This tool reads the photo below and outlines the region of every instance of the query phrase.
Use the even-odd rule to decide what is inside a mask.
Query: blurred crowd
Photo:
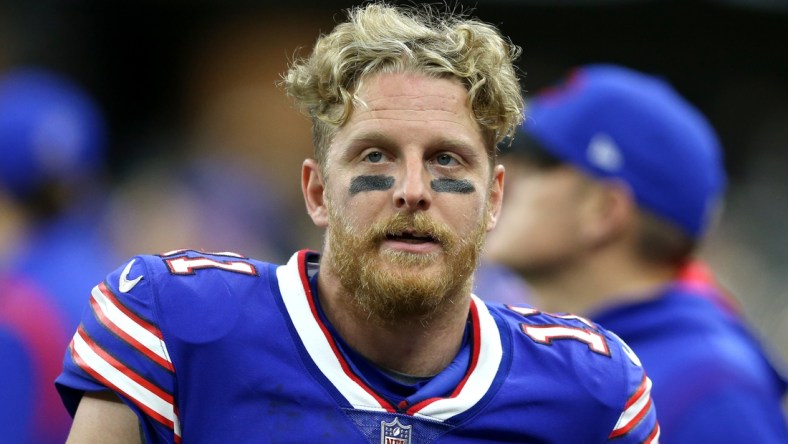
[[[58,396],[51,387],[92,286],[130,255],[191,248],[207,251],[229,251],[281,263],[297,248],[320,249],[321,235],[306,217],[299,185],[301,161],[312,154],[309,122],[294,110],[276,83],[289,62],[332,25],[333,3],[326,13],[310,2],[301,10],[247,9],[187,12],[164,32],[158,29],[178,8],[172,4],[159,11],[151,5],[87,12],[90,2],[76,2],[67,9],[62,2],[42,2],[38,7],[0,1],[0,394],[33,393],[30,403]],[[690,97],[707,98],[699,105],[719,128],[731,176],[724,212],[700,253],[763,336],[770,338],[780,356],[788,357],[788,203],[788,76],[778,70],[753,72],[744,67],[705,86],[686,81],[676,86]],[[524,56],[521,61],[526,91],[532,91],[569,65],[590,61],[614,61],[630,64],[620,49],[609,49],[609,60],[588,60],[592,56],[548,54],[537,40],[549,38],[535,26],[533,34],[504,20],[505,1],[490,7],[503,28],[523,37]],[[61,442],[69,422],[64,409],[35,411],[20,419],[24,406],[1,402],[0,425],[5,442]],[[494,287],[512,303],[528,290],[524,282],[502,270],[485,274],[479,287]],[[655,55],[653,64],[636,67],[673,79],[671,74],[704,67],[680,65],[685,55]],[[746,12],[761,21],[779,20],[788,29],[788,12]],[[113,19],[131,12],[137,34],[116,38],[133,26],[125,21],[112,33]],[[115,47],[126,54],[103,65],[99,56]],[[533,12],[548,18],[563,12],[536,5]],[[104,30],[117,39],[95,43]],[[112,74],[127,70],[140,76],[128,74],[113,80]],[[478,15],[485,17],[485,3],[477,2]],[[159,76],[166,86],[150,89]],[[687,90],[695,85],[706,89],[702,92]],[[731,56],[730,64],[747,63]],[[566,35],[556,40],[569,46]],[[32,430],[41,435],[24,438]]]

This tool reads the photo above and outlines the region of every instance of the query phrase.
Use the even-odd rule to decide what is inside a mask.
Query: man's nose
[[[395,190],[393,194],[395,208],[411,211],[424,211],[428,209],[431,203],[431,195],[429,186],[430,174],[426,169],[422,159],[413,158],[405,161],[401,178],[395,183]]]

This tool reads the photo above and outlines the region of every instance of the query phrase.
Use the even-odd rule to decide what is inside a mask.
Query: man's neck
[[[453,299],[454,303],[447,303],[428,319],[421,318],[403,319],[399,322],[384,322],[361,311],[353,302],[353,296],[344,290],[335,276],[322,268],[318,278],[318,295],[323,312],[344,341],[364,357],[379,367],[414,376],[430,376],[438,373],[451,363],[455,357],[461,345],[470,307],[470,290],[466,290]]]
[[[606,306],[622,303],[642,301],[656,297],[660,289],[676,278],[676,270],[671,267],[648,266],[630,261],[611,263],[604,261],[597,261],[579,264],[547,276],[532,276],[528,278],[529,287],[533,292],[536,307],[549,312],[566,312],[582,315],[590,315]]]

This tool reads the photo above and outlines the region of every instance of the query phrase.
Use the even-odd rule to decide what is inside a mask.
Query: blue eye
[[[365,156],[366,160],[367,160],[372,163],[376,163],[380,162],[383,158],[383,154],[379,151],[374,151],[372,152],[371,152]]]
[[[452,156],[448,154],[444,153],[440,154],[438,154],[435,158],[436,163],[442,166],[447,166],[452,164],[452,162],[457,163],[456,159]]]

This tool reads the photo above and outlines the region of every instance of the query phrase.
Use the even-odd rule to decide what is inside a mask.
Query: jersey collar
[[[309,283],[307,258],[317,253],[302,250],[291,257],[287,264],[277,269],[277,276],[284,305],[299,337],[311,359],[325,377],[347,401],[355,409],[386,412],[398,412],[397,408],[387,401],[355,374],[336,344],[327,327],[320,318]],[[433,397],[422,400],[407,408],[406,414],[426,417],[440,422],[463,413],[475,406],[488,392],[493,385],[501,365],[503,353],[501,337],[497,324],[484,303],[472,294],[469,316],[473,338],[473,345],[470,364],[465,376],[448,397]]]

